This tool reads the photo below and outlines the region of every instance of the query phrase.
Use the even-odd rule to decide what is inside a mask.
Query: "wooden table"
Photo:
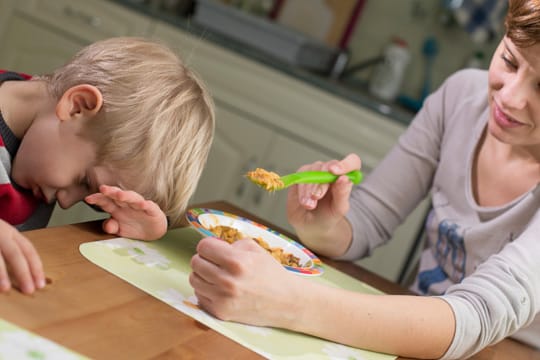
[[[15,291],[0,296],[0,317],[94,359],[261,359],[259,355],[205,326],[86,260],[79,252],[78,248],[81,243],[110,238],[101,231],[99,222],[93,222],[25,232],[26,236],[34,243],[43,260],[47,276],[53,283],[30,297]],[[511,340],[505,340],[476,355],[473,359],[514,359],[540,359],[540,352]],[[322,259],[327,263],[387,293],[404,294],[407,290],[353,264]],[[200,205],[206,207],[223,210],[250,218],[272,227],[269,223],[225,202],[214,202]]]

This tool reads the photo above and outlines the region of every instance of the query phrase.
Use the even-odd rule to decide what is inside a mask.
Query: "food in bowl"
[[[300,267],[300,259],[294,255],[290,253],[284,252],[282,248],[276,247],[270,247],[267,242],[260,237],[250,237],[243,235],[240,231],[233,227],[221,225],[209,227],[209,230],[215,234],[219,238],[228,242],[228,243],[232,243],[240,239],[246,238],[250,238],[252,239],[268,252],[279,262],[283,265],[298,267]]]
[[[212,232],[210,229],[217,226],[225,226],[233,228],[244,236],[251,238],[261,238],[267,243],[270,248],[279,248],[286,253],[290,253],[299,259],[299,266],[282,265],[286,270],[302,276],[321,276],[324,272],[324,268],[321,261],[316,255],[299,243],[276,231],[267,227],[267,226],[237,215],[220,210],[205,208],[191,208],[186,213],[186,217],[191,226],[197,231],[204,236],[216,237],[216,233]],[[225,233],[222,237],[226,237]]]

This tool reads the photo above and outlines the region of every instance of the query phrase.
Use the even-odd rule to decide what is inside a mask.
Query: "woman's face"
[[[536,154],[540,154],[540,43],[526,48],[517,48],[508,37],[504,37],[493,55],[489,70],[489,100],[491,112],[488,127],[489,133],[502,142],[514,146],[524,147]]]

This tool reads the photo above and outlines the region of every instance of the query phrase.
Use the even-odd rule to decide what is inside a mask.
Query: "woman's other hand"
[[[297,234],[303,243],[315,252],[328,256],[338,256],[344,253],[349,246],[352,236],[352,230],[345,216],[349,209],[349,198],[353,184],[344,174],[361,168],[361,159],[355,154],[350,154],[341,160],[333,160],[326,162],[316,162],[312,164],[302,166],[298,171],[329,171],[337,175],[342,175],[332,184],[304,184],[291,187],[288,194],[287,209],[288,221],[294,227]]]

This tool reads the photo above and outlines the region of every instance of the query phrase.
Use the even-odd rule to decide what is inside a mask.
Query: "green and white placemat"
[[[87,358],[72,351],[60,345],[17,326],[5,320],[0,319],[0,359],[7,360],[82,360]]]
[[[190,228],[181,228],[169,231],[165,237],[155,242],[146,242],[121,238],[85,243],[80,246],[81,253],[89,260],[117,276],[211,328],[259,354],[270,359],[306,360],[327,359],[386,360],[397,359],[392,355],[377,353],[347,346],[307,335],[280,329],[252,326],[231,322],[222,321],[199,309],[193,290],[188,281],[188,277],[191,271],[190,260],[195,252],[195,248],[202,235]],[[376,294],[380,292],[374,288],[328,266],[322,265],[326,267],[322,276],[307,278],[307,281],[317,281],[331,286],[343,288],[359,292]]]

